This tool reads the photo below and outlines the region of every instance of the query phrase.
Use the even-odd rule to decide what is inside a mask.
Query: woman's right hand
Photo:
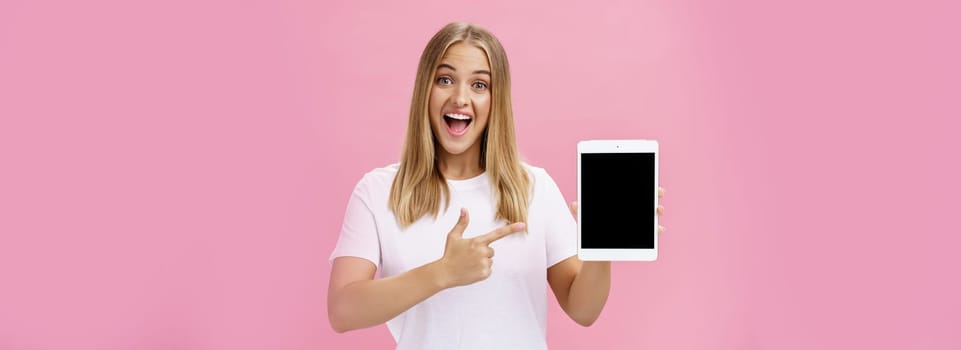
[[[444,288],[448,288],[470,284],[484,280],[490,276],[494,251],[489,245],[494,242],[513,233],[523,232],[527,226],[523,223],[516,223],[504,226],[483,235],[467,239],[463,238],[463,234],[469,222],[469,217],[466,209],[462,208],[458,221],[448,235],[444,255],[439,261],[441,282]]]

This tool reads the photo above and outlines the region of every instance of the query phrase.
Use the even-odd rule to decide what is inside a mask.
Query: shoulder
[[[531,185],[530,210],[530,214],[536,217],[543,215],[551,216],[563,211],[568,207],[559,187],[555,181],[544,168],[531,165],[524,163],[525,168],[530,177]]]
[[[390,189],[398,171],[399,167],[398,163],[397,163],[373,169],[364,174],[355,187],[355,193],[367,198],[389,193]]]
[[[381,185],[385,184],[389,187],[392,183],[398,172],[399,167],[399,163],[395,163],[386,166],[373,169],[364,174],[360,181],[361,184],[372,185]]]
[[[524,162],[522,162],[522,165],[530,177],[532,182],[540,180],[549,180],[553,181],[547,171],[543,168]]]
[[[544,168],[543,168],[526,163],[522,163],[529,177],[531,184],[531,189],[536,193],[539,188],[556,188],[557,186],[553,179]]]
[[[521,162],[521,163],[523,167],[529,174],[534,175],[546,174],[546,170],[542,168],[525,162]]]

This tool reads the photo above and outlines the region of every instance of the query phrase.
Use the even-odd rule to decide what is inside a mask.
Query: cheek
[[[485,129],[489,122],[490,114],[491,100],[489,96],[477,99],[475,102],[475,112],[478,116],[478,124],[483,127],[478,129],[482,130]]]
[[[435,114],[439,113],[440,110],[443,106],[443,100],[438,92],[436,88],[431,90],[430,96],[428,100],[428,111],[432,119]]]
[[[490,95],[486,95],[480,97],[475,100],[475,106],[478,112],[488,116],[491,105],[491,100]]]

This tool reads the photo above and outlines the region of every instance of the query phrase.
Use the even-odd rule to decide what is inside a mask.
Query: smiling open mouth
[[[452,134],[456,136],[460,136],[465,134],[472,122],[472,118],[466,115],[454,113],[448,113],[443,116],[445,122],[447,126],[448,131]]]

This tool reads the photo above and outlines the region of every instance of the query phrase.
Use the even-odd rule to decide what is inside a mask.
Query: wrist
[[[443,290],[449,288],[449,279],[447,276],[446,269],[444,268],[444,264],[443,259],[440,259],[425,265],[426,274],[430,282],[430,284],[439,290]]]

